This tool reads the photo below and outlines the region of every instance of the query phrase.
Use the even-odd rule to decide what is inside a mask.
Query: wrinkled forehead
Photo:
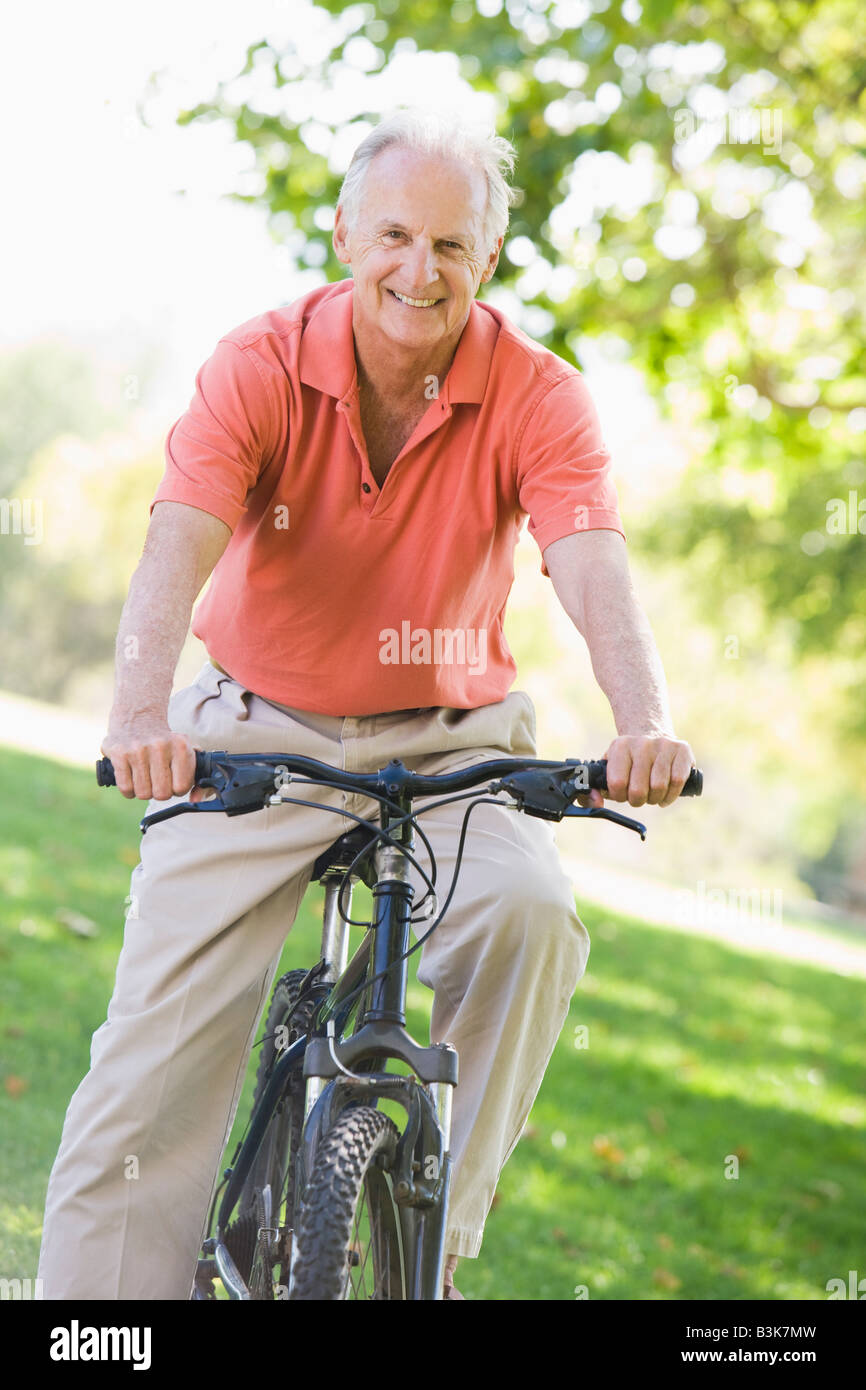
[[[416,231],[425,228],[442,238],[478,236],[482,231],[487,209],[487,185],[483,170],[459,160],[437,156],[401,147],[387,147],[370,161],[362,187],[361,208],[364,221],[381,229],[383,224],[398,225],[407,230]]]

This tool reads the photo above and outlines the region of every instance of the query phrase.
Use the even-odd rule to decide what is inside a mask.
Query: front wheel
[[[320,1142],[311,1175],[303,1197],[295,1257],[293,1261],[290,1300],[403,1300],[406,1296],[399,1210],[394,1199],[391,1172],[399,1133],[392,1120],[372,1107],[354,1106],[346,1108]]]

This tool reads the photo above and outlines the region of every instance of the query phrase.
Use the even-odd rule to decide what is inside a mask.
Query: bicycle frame
[[[352,959],[347,963],[349,927],[337,910],[343,880],[326,883],[321,960],[311,975],[312,988],[323,993],[310,1033],[293,1044],[275,1064],[233,1168],[227,1170],[228,1184],[219,1209],[216,1234],[204,1244],[231,1299],[250,1299],[250,1292],[225,1244],[224,1236],[267,1129],[291,1076],[302,1070],[306,1081],[305,1117],[298,1163],[297,1192],[302,1192],[320,1139],[346,1105],[390,1099],[405,1108],[408,1122],[398,1142],[392,1176],[394,1197],[400,1211],[407,1299],[428,1300],[440,1298],[444,1266],[445,1213],[452,1174],[449,1152],[452,1092],[457,1080],[457,1053],[448,1043],[421,1047],[406,1030],[407,962],[399,959],[408,948],[413,887],[409,881],[408,861],[397,846],[378,841],[373,856],[374,869],[351,874],[346,894],[348,918],[355,883],[362,877],[374,895],[373,924]],[[392,795],[394,811],[382,804],[379,821],[386,832],[394,820],[401,822],[394,838],[411,851],[414,843],[409,792]],[[341,1037],[357,1002],[354,993],[366,978],[374,979],[352,1035]],[[378,1057],[407,1063],[414,1075],[406,1077],[367,1069]],[[388,968],[384,979],[374,978]]]

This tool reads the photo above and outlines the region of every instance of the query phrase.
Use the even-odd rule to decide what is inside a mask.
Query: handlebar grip
[[[698,796],[702,795],[703,783],[703,771],[697,768],[692,768],[680,795],[689,796]]]
[[[589,786],[604,793],[608,790],[607,786],[606,775],[607,760],[600,760],[590,764],[589,777]],[[693,767],[679,795],[684,796],[701,796],[703,787],[703,775],[702,770]]]
[[[115,786],[116,782],[113,764],[109,758],[103,758],[96,761],[96,774],[97,784],[101,787]],[[210,752],[196,750],[195,774],[194,781],[197,783],[211,775],[212,765]]]

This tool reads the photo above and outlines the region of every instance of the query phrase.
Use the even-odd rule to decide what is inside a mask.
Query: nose
[[[407,251],[406,262],[406,271],[420,297],[423,297],[423,291],[432,289],[438,279],[437,259],[431,238],[416,237]]]

